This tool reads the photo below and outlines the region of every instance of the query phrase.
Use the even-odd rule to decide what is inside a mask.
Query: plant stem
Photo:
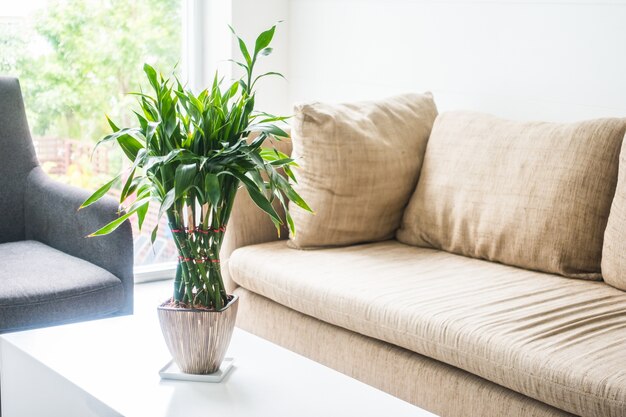
[[[168,218],[171,230],[176,230],[173,234],[175,244],[179,253],[179,260],[177,268],[177,278],[174,294],[175,301],[186,303],[192,306],[197,304],[220,310],[227,304],[228,300],[223,281],[219,256],[224,233],[224,217],[232,208],[232,203],[221,209],[210,207],[202,212],[196,229],[195,217],[191,215],[188,219],[188,229],[184,229],[184,224],[182,220],[183,206],[176,203],[176,208],[168,211]],[[186,204],[196,204],[193,200],[188,200]],[[190,212],[193,211],[187,206]]]

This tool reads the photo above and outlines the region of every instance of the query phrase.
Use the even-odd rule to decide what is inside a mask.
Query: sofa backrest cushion
[[[619,164],[619,171],[617,185],[615,195],[612,204],[604,237],[602,260],[602,274],[606,283],[619,289],[626,291],[626,139],[625,137],[622,147]]]
[[[292,128],[293,157],[301,168],[294,170],[298,182],[294,187],[314,211],[315,216],[300,209],[293,204],[289,205],[297,233],[290,237],[290,245],[300,248],[336,246],[391,239],[400,224],[402,214],[417,182],[427,141],[437,112],[431,93],[421,94],[408,94],[380,100],[345,104],[309,103],[294,106],[295,117]]]
[[[398,241],[413,245],[438,248],[455,253],[525,268],[585,279],[601,279],[600,268],[604,232],[616,185],[619,154],[626,127],[626,119],[602,119],[571,123],[519,122],[500,119],[493,116],[472,112],[451,112],[440,115],[435,122],[429,141],[419,182],[404,215],[402,225],[397,234]]]

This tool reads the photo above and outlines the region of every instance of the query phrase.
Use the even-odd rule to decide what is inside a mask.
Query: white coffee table
[[[3,417],[46,416],[78,417],[101,416],[153,417],[166,416],[224,416],[231,417],[274,416],[296,417],[347,416],[403,416],[426,417],[432,414],[319,364],[236,328],[227,356],[235,357],[235,366],[220,384],[161,380],[157,372],[170,358],[160,332],[154,303],[151,309],[139,311],[136,315],[2,335],[0,339],[1,404]]]

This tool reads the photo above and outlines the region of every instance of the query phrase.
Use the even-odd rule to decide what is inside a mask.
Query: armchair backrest
[[[27,121],[19,82],[16,78],[0,77],[0,242],[24,240],[24,192],[28,174],[38,164]]]

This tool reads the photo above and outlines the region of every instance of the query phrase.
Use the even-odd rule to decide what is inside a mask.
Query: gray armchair
[[[29,130],[18,80],[13,78],[0,77],[0,332],[10,331],[108,316],[133,313],[133,244],[130,224],[126,222],[115,232],[105,237],[84,238],[116,217],[117,205],[113,199],[104,199],[84,210],[76,211],[89,192],[52,181],[39,167]]]

